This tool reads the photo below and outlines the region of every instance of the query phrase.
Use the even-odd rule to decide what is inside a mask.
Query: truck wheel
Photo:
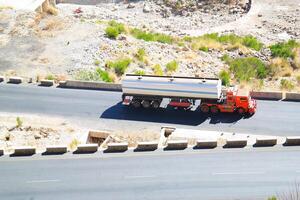
[[[201,105],[200,108],[201,112],[206,113],[210,112],[209,111],[209,106],[207,105]]]
[[[217,106],[212,106],[210,109],[211,113],[215,114],[219,113],[219,110]]]
[[[150,106],[150,102],[148,100],[144,100],[143,99],[142,104],[144,108],[149,108]]]
[[[238,108],[237,111],[240,115],[244,115],[245,114],[245,110],[242,108]]]
[[[141,105],[140,101],[136,100],[133,100],[132,103],[131,103],[134,108],[139,108]]]
[[[158,109],[160,106],[160,102],[158,101],[154,101],[152,102],[152,106],[154,109]]]

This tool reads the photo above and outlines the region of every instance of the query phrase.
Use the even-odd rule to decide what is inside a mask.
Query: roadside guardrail
[[[2,149],[0,149],[0,156],[4,155],[4,150]]]
[[[0,83],[5,81],[5,77],[4,76],[0,76]]]
[[[242,148],[246,146],[247,146],[247,139],[228,139],[227,141],[226,139],[226,144],[222,147],[225,148]]]
[[[167,143],[167,147],[166,145],[165,150],[182,150],[187,148],[188,146],[188,141],[186,140],[169,140]]]
[[[33,147],[27,146],[23,146],[21,147],[17,147],[14,149],[14,153],[10,155],[13,156],[30,156],[35,154],[36,153],[36,149]]]
[[[277,138],[258,138],[257,137],[256,142],[253,146],[254,147],[268,147],[273,146],[277,144]]]
[[[94,153],[98,151],[98,144],[79,144],[77,147],[76,151],[72,152],[76,154],[87,153]]]
[[[59,87],[64,88],[82,89],[99,90],[117,91],[122,91],[122,89],[121,84],[108,83],[102,82],[81,81],[80,81],[68,80],[59,85]]]
[[[134,151],[153,151],[157,149],[158,147],[158,142],[154,141],[152,142],[138,142],[137,146]]]
[[[286,137],[286,140],[284,144],[282,145],[285,146],[300,146],[300,137],[298,136],[289,136],[291,137]]]
[[[8,82],[8,83],[15,84],[21,84],[23,82],[23,78],[19,77],[9,77]]]
[[[194,149],[212,149],[217,147],[217,140],[197,140],[196,145],[195,144]]]
[[[107,153],[120,152],[124,152],[128,150],[128,143],[126,142],[122,142],[124,143],[108,143],[107,145],[107,149],[103,152]]]
[[[43,154],[47,155],[56,154],[62,154],[67,153],[67,146],[48,146],[47,145],[46,150]]]

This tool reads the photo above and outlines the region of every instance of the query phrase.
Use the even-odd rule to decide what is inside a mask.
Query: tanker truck
[[[168,106],[176,108],[186,109],[187,110],[195,106],[195,102],[198,102],[198,107],[201,112],[216,114],[220,112],[223,113],[231,113],[236,112],[242,115],[255,113],[257,105],[256,101],[250,97],[249,92],[238,90],[237,87],[233,87],[225,89],[222,89],[222,83],[220,79],[214,78],[201,78],[191,77],[169,76],[140,75],[126,74],[122,82],[122,88],[123,96],[122,94],[123,105],[130,106],[136,108],[140,107],[158,109],[165,98],[168,102]]]

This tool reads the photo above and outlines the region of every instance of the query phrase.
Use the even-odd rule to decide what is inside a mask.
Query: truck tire
[[[209,113],[209,109],[210,110],[208,105],[204,104],[200,106],[200,108],[201,112],[205,113]]]
[[[152,106],[154,109],[158,109],[160,106],[160,102],[158,101],[154,101],[152,102]]]
[[[131,103],[134,108],[139,108],[141,106],[141,102],[138,100],[133,100]]]
[[[237,110],[238,114],[243,115],[245,114],[245,109],[241,107],[240,106]]]
[[[219,113],[219,108],[216,106],[212,106],[210,109],[211,113],[215,114]]]
[[[146,100],[144,100],[143,99],[142,104],[144,108],[149,108],[151,104],[150,105],[150,101]]]

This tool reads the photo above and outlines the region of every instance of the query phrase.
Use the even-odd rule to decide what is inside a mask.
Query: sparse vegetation
[[[163,71],[160,65],[158,64],[157,64],[153,66],[153,69],[154,75],[159,76],[163,76]]]
[[[144,70],[138,70],[134,72],[136,73],[134,74],[139,75],[145,75],[146,74]]]
[[[46,12],[47,13],[51,15],[55,15],[55,17],[58,13],[58,9],[53,6],[49,4],[49,6],[48,4],[45,10]]]
[[[178,68],[178,62],[175,60],[172,61],[166,64],[166,68],[167,72],[175,72]]]
[[[100,61],[99,60],[95,60],[94,63],[94,65],[99,66],[100,65]]]
[[[267,199],[268,200],[277,200],[276,196],[272,196]]]
[[[266,78],[267,74],[268,74],[268,70],[265,64],[259,59],[255,57],[248,57],[244,58],[241,58],[235,59],[229,62],[230,67],[230,71],[234,74],[235,78],[239,81],[248,81],[252,78],[256,78],[261,79]]]
[[[131,30],[131,32],[132,36],[138,39],[145,40],[143,41],[148,41],[164,43],[170,44],[174,42],[174,38],[172,36],[160,33],[156,33],[148,32],[135,28]]]
[[[296,76],[296,79],[299,86],[300,84],[300,75]]]
[[[56,76],[52,74],[48,74],[45,78],[47,80],[56,80]]]
[[[290,90],[294,89],[295,86],[292,81],[286,79],[282,79],[280,83],[280,86],[282,90],[286,90],[290,91]]]
[[[289,62],[284,58],[277,57],[277,58],[272,59],[270,63],[270,75],[274,77],[278,77],[285,76],[292,73],[292,69]]]
[[[73,139],[69,145],[69,147],[71,150],[75,150],[80,143],[80,141],[76,139]]]
[[[121,58],[123,59],[119,59],[115,61],[108,61],[106,64],[107,67],[111,69],[114,69],[115,73],[120,76],[121,75],[123,75],[130,64],[131,63],[131,59],[129,58]]]
[[[290,41],[278,43],[270,46],[270,49],[272,53],[273,58],[274,57],[290,58],[294,58],[295,54],[293,50],[295,48],[300,46],[299,42],[298,44],[295,40],[288,40]]]
[[[230,86],[230,75],[227,71],[223,70],[219,73],[219,77],[222,81],[222,85],[228,86],[229,84]]]
[[[136,57],[139,61],[144,62],[146,53],[144,49],[143,48],[139,48],[135,56],[136,56]]]
[[[209,50],[209,48],[204,46],[203,46],[198,49],[201,51],[208,52]]]
[[[23,123],[23,122],[20,117],[17,117],[16,120],[16,127],[18,128],[22,127]]]
[[[105,30],[106,35],[110,38],[115,39],[116,39],[119,34],[119,33],[117,29],[117,28],[110,26],[108,26]]]
[[[101,68],[98,68],[94,71],[92,71],[82,70],[77,73],[75,77],[76,80],[89,81],[101,81],[110,82],[114,82],[114,77],[109,73],[105,71],[100,69]]]

